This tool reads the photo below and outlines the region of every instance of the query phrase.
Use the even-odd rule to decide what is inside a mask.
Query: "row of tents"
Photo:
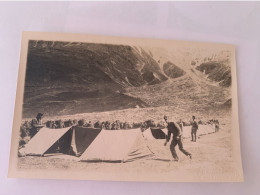
[[[146,140],[166,139],[167,129],[150,128],[142,132],[141,129],[117,130],[103,130],[95,128],[89,128],[76,126],[58,129],[52,129],[45,127],[41,128],[37,134],[22,148],[18,151],[22,156],[27,155],[45,156],[49,154],[61,153],[69,155],[77,156],[79,161],[89,161],[96,162],[100,161],[107,162],[126,162],[154,155],[147,145]],[[215,132],[214,127],[210,125],[200,125],[199,127],[198,134],[201,135]],[[183,137],[186,138],[190,136],[190,131],[191,127],[185,126],[183,130]]]

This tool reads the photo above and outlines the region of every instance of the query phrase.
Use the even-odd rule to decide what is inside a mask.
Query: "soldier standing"
[[[196,136],[198,128],[198,124],[195,119],[195,116],[192,116],[192,120],[191,124],[192,122],[191,133],[192,140],[190,140],[196,142],[196,140],[197,136]]]

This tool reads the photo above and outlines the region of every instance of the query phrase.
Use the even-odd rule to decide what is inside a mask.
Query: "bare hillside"
[[[160,48],[147,49],[135,46],[96,44],[69,42],[37,41],[30,41],[27,62],[26,79],[23,110],[23,118],[34,118],[38,112],[43,112],[46,117],[54,117],[68,115],[75,115],[83,113],[88,113],[107,112],[137,108],[143,108],[145,113],[146,111],[154,108],[158,109],[167,107],[182,112],[204,114],[211,112],[215,112],[228,106],[223,106],[230,98],[230,70],[227,58],[228,52],[195,50],[182,48],[171,51],[166,51]],[[224,58],[227,60],[227,64],[222,63]],[[190,65],[193,60],[196,64]],[[214,64],[209,61],[214,59]]]

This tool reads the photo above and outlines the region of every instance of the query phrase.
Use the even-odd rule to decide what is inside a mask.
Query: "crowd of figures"
[[[98,128],[108,130],[130,129],[136,128],[140,128],[145,129],[151,127],[159,127],[157,128],[165,127],[165,123],[162,121],[156,123],[152,120],[147,120],[143,122],[137,122],[139,123],[133,122],[134,123],[127,122],[123,122],[118,120],[114,121],[102,121],[104,122],[98,121],[94,122],[85,120],[86,119],[76,120],[77,119],[72,120],[68,119],[70,120],[57,120],[53,121],[49,120],[44,123],[45,126],[49,128],[55,129],[68,127],[76,125],[83,126],[83,127]],[[40,124],[34,119],[30,120],[32,121],[25,121],[22,126],[26,125],[27,126],[36,126]],[[213,120],[213,119],[206,122],[198,121],[198,124],[202,125],[211,124],[219,124],[219,120]],[[183,125],[185,126],[189,126],[191,125],[191,121],[189,122],[182,121]],[[177,121],[178,125],[179,124],[181,122]]]
[[[93,122],[82,119],[80,120],[68,120],[62,121],[64,120],[48,121],[46,123],[46,127],[51,128],[62,128],[71,126],[75,125],[84,126],[82,127],[98,128],[108,130],[133,129],[136,128],[146,129],[150,127],[156,127],[161,128],[165,127],[165,123],[163,121],[157,122],[157,123],[152,120],[147,120],[143,122],[137,122],[139,123],[133,122],[134,123],[127,122],[123,122],[118,120],[114,121],[102,121],[104,122],[99,121]],[[198,124],[219,124],[218,120],[213,120],[213,119],[206,122],[198,121]],[[182,122],[184,126],[190,126],[192,121],[188,122]],[[180,121],[176,122],[180,125]]]

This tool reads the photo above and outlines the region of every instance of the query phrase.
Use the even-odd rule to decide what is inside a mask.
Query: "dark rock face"
[[[23,108],[24,117],[29,117],[34,116],[33,112],[38,112],[38,110],[43,110],[51,115],[74,114],[75,111],[82,112],[105,111],[117,109],[135,108],[138,105],[144,107],[148,105],[137,98],[123,94],[126,88],[131,87],[138,87],[146,85],[152,85],[160,83],[168,79],[162,74],[158,63],[153,59],[151,55],[142,49],[125,45],[115,45],[71,42],[35,41],[29,41],[24,99],[24,110]]]
[[[168,77],[173,78],[177,78],[183,76],[186,72],[174,64],[170,62],[168,62],[164,64],[163,67],[164,72]]]
[[[168,79],[162,74],[158,64],[150,55],[143,50],[139,50],[129,46],[121,45],[107,45],[103,44],[81,43],[55,42],[37,41],[30,41],[29,45],[28,60],[28,65],[26,75],[26,84],[33,84],[37,85],[66,83],[87,84],[107,82],[126,87],[136,87],[148,84],[155,79],[147,78],[147,74],[154,74],[159,81],[159,83]]]
[[[160,68],[159,61],[154,60],[152,53],[139,47],[124,45],[115,45],[71,42],[35,41],[30,41],[27,60],[26,79],[24,95],[23,114],[23,118],[34,118],[39,111],[49,117],[63,115],[70,115],[80,113],[98,112],[118,110],[132,108],[157,107],[169,105],[191,110],[198,109],[193,104],[187,105],[185,101],[190,102],[194,102],[205,110],[207,110],[216,102],[224,102],[231,96],[225,96],[224,90],[230,90],[226,87],[231,85],[231,74],[230,67],[223,62],[206,62],[198,66],[198,59],[194,65],[198,70],[205,73],[209,79],[218,82],[222,86],[208,85],[203,82],[194,82],[194,77],[190,73],[186,67],[181,68],[169,61]],[[203,96],[194,93],[198,85],[204,87]],[[183,99],[185,104],[181,103],[178,99]]]
[[[231,70],[230,66],[226,65],[224,62],[220,62],[210,61],[211,62],[203,63],[197,67],[195,68],[198,70],[205,73],[207,76],[208,74],[208,78],[214,81],[219,82],[219,85],[225,87],[230,87],[231,85]]]

